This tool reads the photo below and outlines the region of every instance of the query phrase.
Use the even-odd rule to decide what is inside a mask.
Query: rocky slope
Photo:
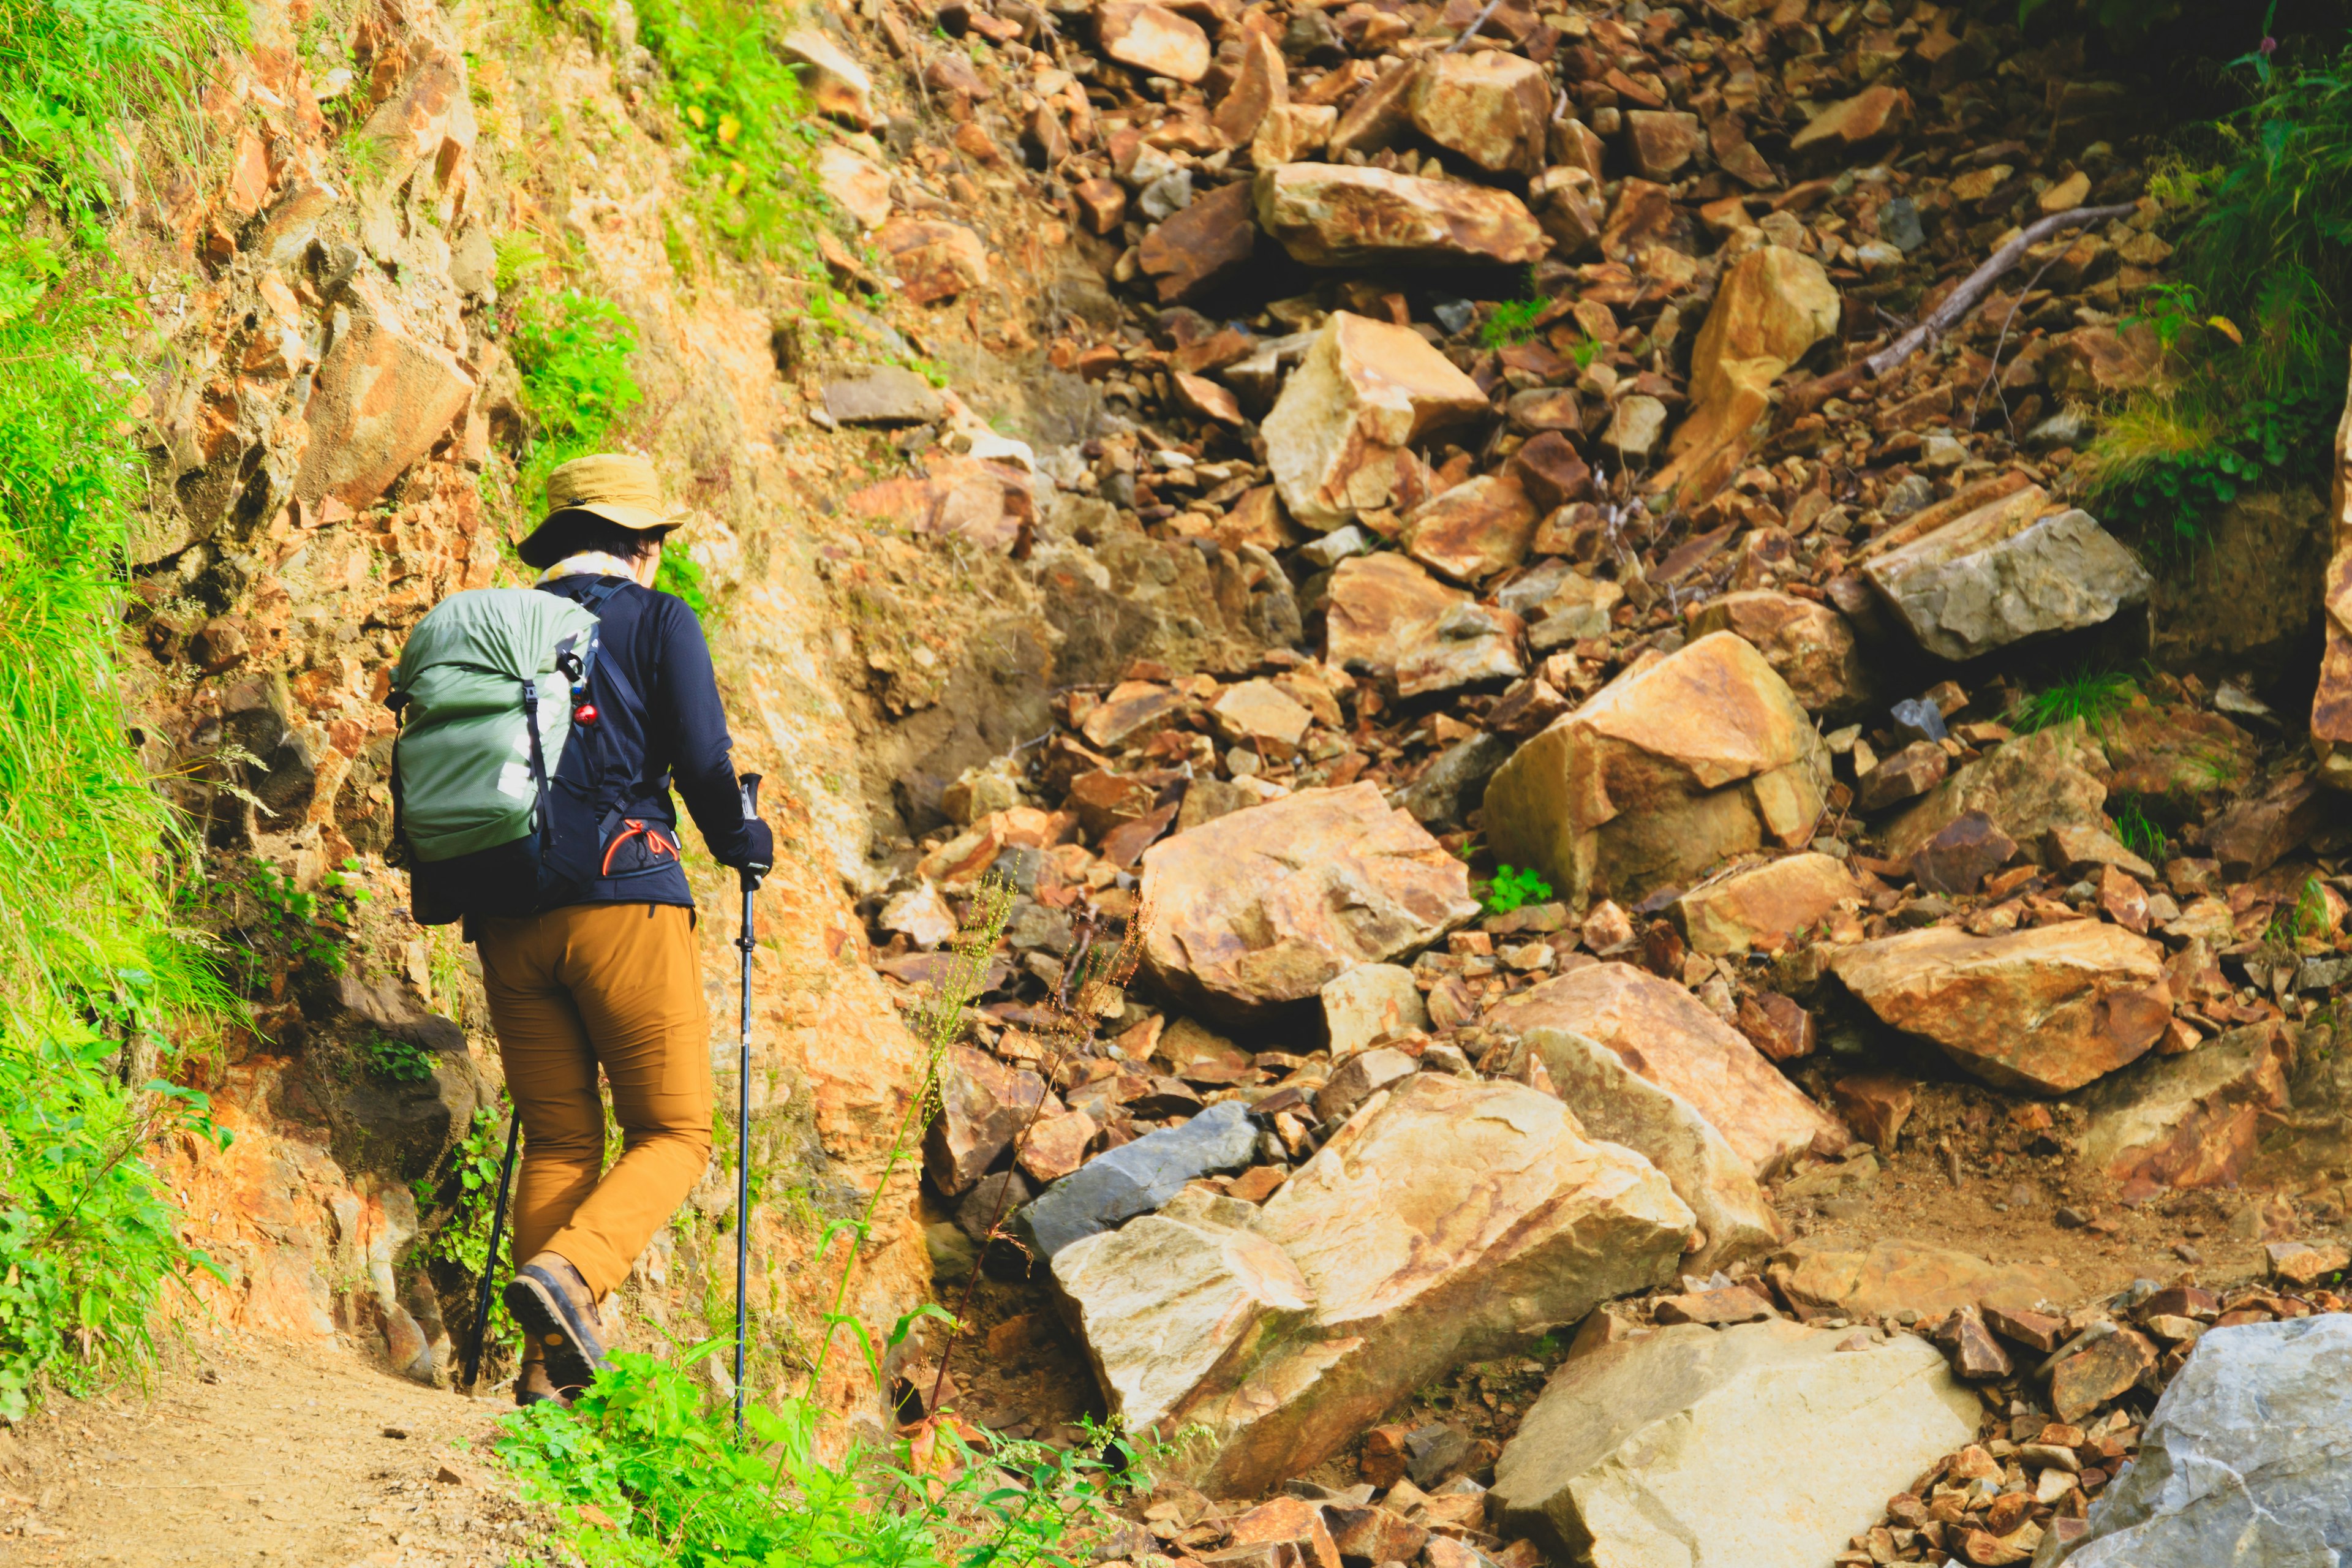
[[[160,317],[151,426],[164,492],[140,562],[148,743],[228,857],[260,856],[309,887],[350,860],[374,890],[352,967],[264,977],[260,1027],[213,1079],[247,1138],[183,1173],[198,1228],[241,1263],[224,1310],[283,1333],[355,1332],[425,1377],[447,1363],[440,1301],[464,1280],[413,1266],[409,1197],[489,1091],[458,954],[401,922],[383,847],[382,675],[404,628],[443,592],[502,579],[498,487],[520,448],[495,261],[502,238],[560,244],[638,326],[646,409],[628,429],[688,493],[745,759],[779,774],[795,854],[763,900],[760,1010],[763,1253],[785,1265],[764,1332],[789,1365],[824,1271],[795,1268],[822,1218],[856,1211],[922,1064],[898,1016],[937,994],[984,878],[1018,893],[966,1041],[949,1051],[915,1203],[891,1203],[857,1310],[887,1322],[936,1274],[951,1304],[977,1265],[985,1352],[921,1342],[900,1405],[1026,1435],[1092,1412],[1186,1435],[1171,1479],[1105,1559],[1256,1563],[1656,1561],[1660,1531],[1723,1562],[2022,1561],[2077,1535],[2202,1334],[2339,1311],[2347,1151],[2334,1011],[2347,891],[2326,784],[2289,695],[2311,682],[2320,605],[2315,497],[2258,498],[2230,516],[2233,594],[2147,567],[2069,488],[2099,397],[2168,372],[2137,305],[2169,254],[2131,86],[2096,75],[2078,40],[2030,47],[1997,8],[1769,0],[1595,5],[869,3],[815,12],[788,46],[828,127],[814,165],[846,230],[821,241],[833,283],[886,298],[831,332],[793,280],[673,243],[684,159],[627,18],[595,41],[495,16],[379,5],[355,19],[342,82],[276,16],[207,100],[234,163],[157,207],[135,267],[203,278]],[[715,1178],[672,1251],[641,1264],[627,1310],[691,1322],[728,1198]],[[439,1053],[430,1085],[396,1094],[335,1078],[336,1051],[382,1033]],[[1094,945],[1136,928],[1141,969],[1073,1029],[1066,1004]],[[320,95],[359,94],[382,165],[339,163]],[[2150,672],[2065,706],[2029,699],[2088,659]],[[714,1004],[730,970],[724,916],[706,924]]]

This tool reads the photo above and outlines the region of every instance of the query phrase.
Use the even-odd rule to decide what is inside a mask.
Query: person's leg
[[[554,976],[567,988],[605,1074],[625,1142],[622,1155],[546,1246],[572,1263],[600,1300],[616,1287],[658,1229],[672,1216],[708,1167],[711,1143],[712,1095],[707,1019],[690,911],[679,906],[579,905],[546,917],[566,922],[565,952]]]

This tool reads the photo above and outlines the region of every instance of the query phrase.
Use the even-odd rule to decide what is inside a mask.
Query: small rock
[[[1257,1135],[1243,1102],[1227,1101],[1210,1108],[1180,1126],[1160,1129],[1096,1157],[1053,1184],[1019,1212],[1016,1225],[1041,1255],[1049,1259],[1072,1244],[1159,1207],[1189,1182],[1202,1175],[1244,1169],[1253,1163]]]

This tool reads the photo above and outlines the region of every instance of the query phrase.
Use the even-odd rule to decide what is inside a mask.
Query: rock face
[[[1668,450],[1673,459],[1651,483],[1654,490],[1681,494],[1687,504],[1696,504],[1717,491],[1747,456],[1749,433],[1769,410],[1769,395],[1774,382],[1817,342],[1835,332],[1840,318],[1840,296],[1818,260],[1778,245],[1749,250],[1731,265],[1693,347],[1689,393],[1692,413],[1675,431]]]
[[[1944,1316],[1962,1307],[1988,1303],[2005,1310],[2032,1310],[2037,1301],[2070,1302],[2080,1293],[2076,1282],[2058,1269],[2036,1265],[2000,1265],[1967,1253],[1883,1239],[1864,1250],[1843,1249],[1811,1241],[1798,1241],[1775,1258],[1768,1273],[1773,1285],[1801,1318],[1874,1318],[1910,1309],[1927,1320]]]
[[[1979,1404],[1927,1342],[1908,1335],[1841,1352],[1842,1335],[1776,1320],[1718,1330],[1686,1323],[1591,1351],[1564,1363],[1499,1458],[1492,1496],[1505,1533],[1529,1537],[1561,1559],[1608,1563],[1613,1568],[1821,1568],[1881,1518],[1887,1500],[1977,1433]],[[1802,1484],[1769,1484],[1769,1505],[1760,1505],[1765,1477],[1787,1478],[1801,1454]]]
[[[1227,1363],[1171,1414],[1209,1428],[1214,1450],[1200,1466],[1199,1483],[1216,1495],[1258,1495],[1318,1464],[1412,1392],[1462,1362],[1487,1358],[1580,1318],[1601,1300],[1671,1279],[1693,1218],[1661,1174],[1631,1151],[1585,1140],[1559,1101],[1533,1089],[1423,1073],[1368,1101],[1260,1210],[1255,1231],[1290,1256],[1314,1305],[1308,1321],[1254,1365]]]
[[[1444,266],[1474,261],[1519,267],[1541,258],[1550,242],[1520,200],[1500,190],[1342,164],[1293,163],[1258,174],[1255,198],[1259,225],[1296,259],[1309,266]]]
[[[1867,703],[1874,688],[1851,626],[1836,610],[1808,599],[1769,590],[1745,590],[1724,595],[1694,608],[1686,619],[1692,636],[1701,637],[1718,631],[1730,631],[1757,648],[1809,711],[1832,721],[1850,718]]]
[[[2340,1563],[2352,1553],[2352,1318],[2332,1313],[2281,1322],[2240,1325],[2209,1331],[2159,1400],[2143,1433],[2138,1455],[2088,1511],[2088,1534],[2069,1550],[2052,1545],[2033,1560],[2037,1568],[2063,1562],[2079,1568],[2250,1568]]]
[[[1602,896],[1631,904],[1663,885],[1694,879],[1725,858],[1772,843],[1792,847],[1809,837],[1827,799],[1828,763],[1819,734],[1788,685],[1747,642],[1719,632],[1623,677],[1521,747],[1490,782],[1486,798],[1488,839],[1498,860],[1536,867],[1578,909]]]
[[[1996,1088],[2057,1095],[2080,1087],[2140,1057],[2162,1036],[2170,1020],[2171,997],[2165,982],[2161,948],[2116,925],[2084,919],[1981,939],[1950,928],[1930,929],[1859,944],[1840,952],[1831,966],[1841,981],[1886,1024],[1934,1041],[1964,1069]]]
[[[1606,963],[1588,965],[1513,996],[1486,1015],[1489,1026],[1526,1032],[1540,1028],[1561,1029],[1599,1042],[1615,1052],[1633,1072],[1679,1095],[1715,1128],[1759,1178],[1780,1170],[1821,1136],[1844,1142],[1844,1130],[1770,1066],[1748,1041],[1687,991],[1628,963]]]
[[[1633,1149],[1659,1169],[1682,1201],[1691,1208],[1706,1241],[1684,1265],[1685,1271],[1704,1275],[1739,1258],[1769,1251],[1782,1240],[1781,1228],[1748,1163],[1687,1099],[1638,1073],[1616,1050],[1580,1035],[1539,1027],[1526,1034],[1523,1046],[1541,1060],[1553,1089],[1575,1114],[1589,1135]]]
[[[1068,1247],[1161,1206],[1197,1176],[1245,1167],[1253,1159],[1257,1132],[1240,1101],[1224,1101],[1178,1125],[1160,1129],[1096,1157],[1049,1187],[1015,1216],[1018,1228],[1045,1258],[1055,1258]]]
[[[1328,320],[1262,425],[1269,465],[1282,500],[1295,520],[1308,527],[1330,531],[1350,521],[1360,510],[1408,506],[1426,498],[1435,489],[1421,458],[1411,449],[1433,431],[1485,415],[1489,405],[1475,383],[1412,331],[1339,310]]]
[[[1377,785],[1367,783],[1335,790],[1307,790],[1260,806],[1228,814],[1156,845],[1143,855],[1143,899],[1158,911],[1147,939],[1145,963],[1156,982],[1211,1016],[1239,1020],[1314,995],[1329,981],[1360,963],[1381,963],[1420,948],[1479,912],[1468,891],[1467,868],[1406,814],[1387,806]]]
[[[2280,1026],[2260,1025],[2231,1032],[2185,1055],[2149,1058],[2093,1088],[2082,1100],[2088,1118],[2080,1146],[2083,1158],[2126,1186],[2203,1187],[2236,1184],[2256,1153],[2266,1116],[2284,1110],[2293,1050]]]
[[[356,510],[365,507],[441,438],[475,393],[475,384],[449,352],[403,329],[397,309],[376,279],[363,275],[353,279],[352,325],[340,332],[320,366],[303,413],[311,435],[292,493],[307,504],[331,496]]]
[[[1427,61],[1416,78],[1409,99],[1413,126],[1436,144],[1459,153],[1489,172],[1533,175],[1544,163],[1552,91],[1541,67],[1522,56],[1496,52],[1441,54]]]
[[[2086,512],[2062,508],[2037,487],[2031,486],[1957,518],[1865,563],[1864,573],[1925,649],[1946,659],[1965,660],[2021,641],[2103,624],[2126,605],[2146,603],[2153,582],[2136,559]]]
[[[1675,911],[1688,944],[1696,951],[1712,955],[1743,953],[1753,948],[1774,949],[1832,916],[1843,902],[1861,900],[1864,890],[1840,861],[1828,855],[1808,852],[1733,873],[1694,889],[1675,903]]]

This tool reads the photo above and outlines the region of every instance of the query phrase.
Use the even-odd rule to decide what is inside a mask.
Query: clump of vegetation
[[[1545,901],[1552,898],[1553,889],[1532,868],[1517,868],[1502,864],[1484,891],[1484,907],[1488,915],[1499,915],[1512,912],[1529,903]]]
[[[2011,728],[2020,733],[2029,733],[2079,721],[2095,735],[2099,732],[2106,721],[2127,707],[2138,689],[2128,675],[2114,671],[2099,671],[2084,667],[2022,700],[2007,717]]]
[[[1538,296],[1500,302],[1481,325],[1480,341],[1486,348],[1498,349],[1528,342],[1536,335],[1538,319],[1552,301]]]
[[[377,1078],[396,1083],[423,1082],[433,1078],[435,1066],[434,1054],[407,1041],[379,1035],[373,1037],[363,1045],[362,1052],[369,1070]]]
[[[602,449],[613,426],[642,400],[643,394],[627,362],[637,345],[634,325],[617,306],[575,287],[526,297],[517,310],[509,345],[521,378],[521,403],[534,427],[519,481],[522,495],[536,498],[549,471],[572,458]]]
[[[2148,815],[2141,799],[2133,794],[2116,796],[2112,817],[2117,840],[2135,854],[2153,865],[2159,865],[2165,857],[2168,840],[2160,826]]]

